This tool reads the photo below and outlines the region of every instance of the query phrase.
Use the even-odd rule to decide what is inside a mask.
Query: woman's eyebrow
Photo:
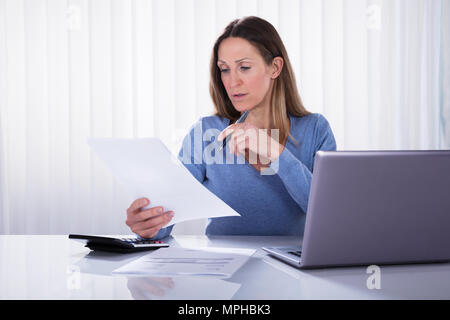
[[[249,58],[244,57],[246,58],[242,58],[235,61],[235,63],[237,63],[244,60],[253,60]],[[224,61],[219,59],[218,62],[225,63],[227,62]]]

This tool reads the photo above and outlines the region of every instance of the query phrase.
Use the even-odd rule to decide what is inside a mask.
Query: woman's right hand
[[[130,227],[131,231],[136,234],[137,234],[143,238],[151,238],[155,236],[161,228],[171,221],[173,217],[174,213],[173,211],[164,212],[164,208],[160,206],[147,209],[143,210],[142,208],[146,206],[150,203],[149,199],[145,198],[141,198],[134,201],[127,210],[127,216],[126,225]]]

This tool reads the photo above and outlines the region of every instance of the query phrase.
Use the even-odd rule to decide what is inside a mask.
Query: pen
[[[240,123],[244,122],[249,112],[247,109],[241,116],[236,122],[236,123]],[[231,134],[227,136],[226,139],[223,140],[223,144],[219,147],[219,151],[222,151],[226,144],[230,139],[232,134]]]

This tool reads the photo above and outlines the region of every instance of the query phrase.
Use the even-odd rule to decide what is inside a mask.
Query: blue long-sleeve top
[[[290,124],[290,135],[295,139],[297,143],[288,138],[285,147],[277,161],[273,162],[263,175],[254,168],[241,156],[237,157],[229,153],[229,148],[224,148],[222,155],[223,163],[219,160],[221,156],[215,157],[215,150],[219,142],[214,140],[220,132],[230,125],[230,120],[222,117],[214,116],[203,117],[195,124],[185,138],[178,156],[190,173],[207,188],[240,214],[241,216],[210,218],[206,230],[206,235],[303,235],[315,155],[318,150],[336,151],[336,144],[334,136],[328,121],[320,114],[315,113],[302,117],[295,117],[289,114]],[[169,235],[174,225],[166,228],[162,228],[153,239],[160,239]],[[232,164],[228,159],[233,159]]]

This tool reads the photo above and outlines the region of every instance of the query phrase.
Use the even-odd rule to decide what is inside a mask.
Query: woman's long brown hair
[[[300,117],[310,114],[303,105],[297,89],[294,73],[284,45],[277,31],[270,23],[265,20],[255,16],[249,16],[241,19],[237,19],[228,24],[223,33],[219,36],[214,45],[210,63],[210,94],[216,110],[216,115],[230,119],[230,122],[234,122],[239,118],[240,114],[234,107],[228,96],[221,80],[220,68],[217,65],[219,47],[222,41],[229,37],[239,37],[248,41],[257,48],[264,60],[267,66],[270,66],[275,57],[280,57],[285,61],[280,75],[274,80],[274,84],[270,99],[272,120],[271,118],[271,128],[275,129],[279,129],[279,141],[285,142],[289,135],[289,115]]]

